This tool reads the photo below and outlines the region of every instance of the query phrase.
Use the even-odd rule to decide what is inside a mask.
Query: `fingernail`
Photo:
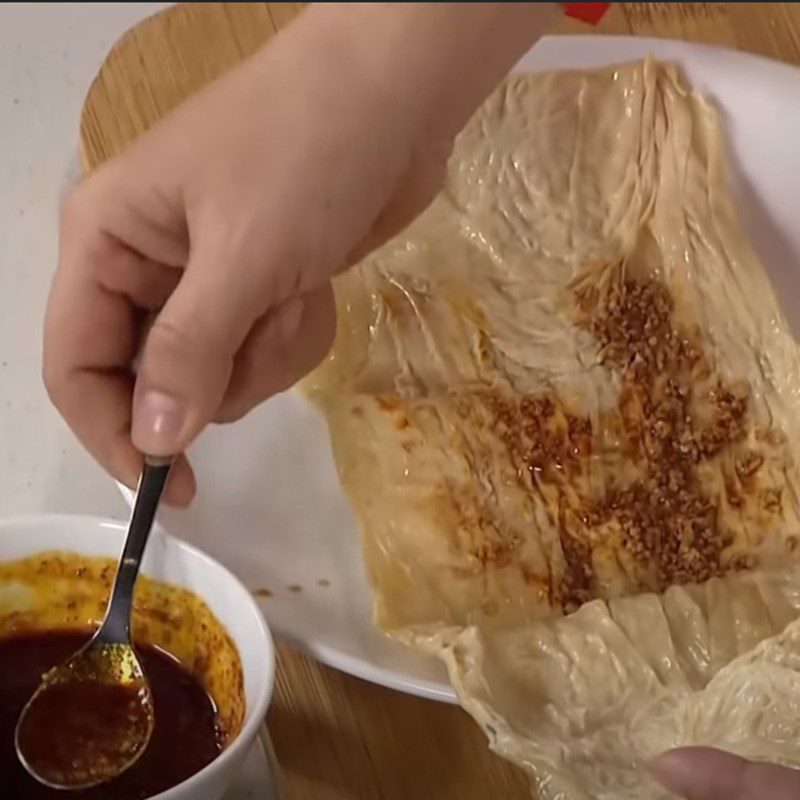
[[[132,428],[132,438],[135,445],[140,451],[152,455],[174,455],[179,449],[179,439],[185,423],[186,413],[184,405],[171,396],[157,390],[150,390],[145,393],[134,409]]]
[[[692,767],[685,755],[678,751],[668,751],[657,758],[650,764],[650,769],[655,778],[666,788],[671,792],[678,795],[683,795],[688,792],[692,784]]]

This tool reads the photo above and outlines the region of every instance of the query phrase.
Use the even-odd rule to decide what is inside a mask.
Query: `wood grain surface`
[[[359,681],[315,663],[285,645],[280,647],[278,687],[269,722],[282,772],[282,784],[288,800],[480,800],[529,798],[531,794],[524,773],[489,753],[483,734],[460,709],[406,696]],[[88,170],[114,155],[187,96],[258,48],[302,9],[303,3],[189,3],[177,6],[132,28],[112,49],[90,89],[81,118],[82,156]],[[565,18],[556,32],[632,33],[719,44],[800,64],[800,3],[657,3],[616,3],[596,30]]]

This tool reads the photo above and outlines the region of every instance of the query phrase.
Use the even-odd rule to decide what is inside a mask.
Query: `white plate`
[[[370,593],[363,569],[355,521],[339,489],[324,424],[298,395],[289,393],[272,400],[235,426],[208,430],[191,452],[201,486],[198,501],[188,513],[165,513],[160,520],[169,531],[191,541],[231,568],[250,588],[267,587],[274,595],[261,604],[273,631],[298,643],[319,660],[362,678],[400,690],[441,700],[455,700],[442,667],[385,639],[372,627]],[[784,302],[796,334],[800,325],[800,277],[800,171],[800,110],[800,70],[780,63],[727,50],[672,41],[614,37],[546,37],[518,64],[518,71],[593,67],[652,55],[680,63],[694,86],[710,96],[722,111],[733,163],[734,185],[743,226],[762,257]]]

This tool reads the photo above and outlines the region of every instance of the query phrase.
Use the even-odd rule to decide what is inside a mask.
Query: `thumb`
[[[183,451],[215,415],[225,393],[233,368],[235,355],[259,313],[257,297],[264,292],[252,291],[228,260],[202,265],[191,260],[180,282],[150,328],[140,357],[133,400],[131,437],[138,450],[151,455],[173,455]]]
[[[796,800],[800,795],[800,772],[793,769],[760,762],[748,761],[732,754],[710,748],[696,747],[686,747],[665,753],[654,762],[652,769],[655,776],[667,789],[688,800]]]

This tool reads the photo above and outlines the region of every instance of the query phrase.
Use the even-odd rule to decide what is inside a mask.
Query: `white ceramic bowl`
[[[247,590],[229,571],[200,551],[177,539],[155,531],[151,537],[143,564],[143,573],[155,579],[182,586],[200,596],[231,635],[238,648],[243,667],[246,708],[244,724],[239,734],[213,762],[184,782],[156,796],[151,800],[219,800],[233,781],[256,737],[267,710],[274,684],[275,660],[273,641],[258,607]],[[94,556],[119,557],[126,529],[123,523],[89,517],[53,514],[4,520],[0,520],[0,561],[13,561],[44,550],[61,550]]]

